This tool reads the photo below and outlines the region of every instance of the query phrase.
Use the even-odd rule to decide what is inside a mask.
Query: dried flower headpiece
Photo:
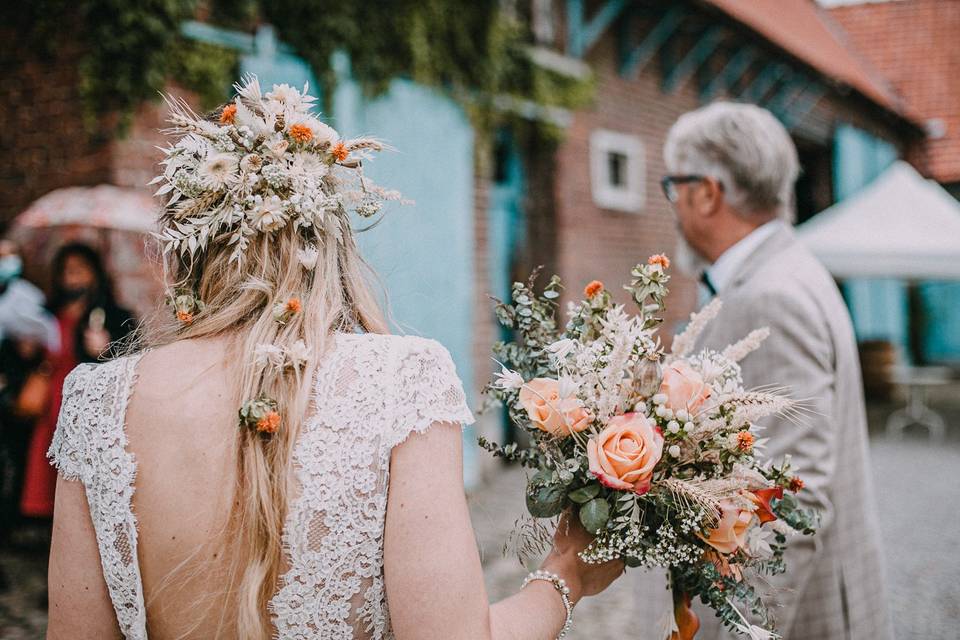
[[[256,234],[270,234],[293,223],[302,233],[307,249],[330,238],[341,240],[351,211],[367,219],[379,213],[385,201],[400,201],[399,192],[382,189],[362,174],[362,161],[385,147],[372,138],[341,139],[337,132],[312,114],[315,97],[282,83],[264,95],[255,76],[249,76],[236,86],[237,98],[221,110],[217,123],[198,117],[182,99],[165,98],[171,110],[169,134],[182,136],[164,151],[163,172],[149,184],[160,184],[157,195],[168,196],[158,237],[165,252],[177,251],[184,257],[193,257],[213,242],[233,246],[232,260],[241,263],[250,240]]]
[[[190,265],[211,246],[228,247],[231,262],[242,268],[251,239],[269,237],[283,229],[295,229],[301,242],[295,257],[304,270],[312,271],[318,262],[324,243],[341,242],[350,230],[350,212],[367,219],[378,214],[386,201],[401,201],[400,193],[383,189],[364,176],[361,162],[385,147],[373,138],[342,139],[338,132],[317,118],[313,111],[315,97],[282,83],[264,94],[256,77],[248,76],[235,86],[237,96],[212,121],[200,117],[182,100],[167,96],[171,127],[164,132],[179,137],[164,151],[163,172],[150,183],[160,185],[156,195],[167,197],[157,237],[165,254],[176,254]],[[262,378],[300,374],[307,366],[313,351],[301,334],[292,344],[259,344],[250,364]],[[243,403],[239,413],[239,424],[267,439],[282,427],[282,409],[275,400],[262,394]],[[190,326],[207,307],[191,290],[176,290],[168,299],[182,328]],[[288,327],[302,311],[301,291],[275,291],[271,312],[275,323]]]

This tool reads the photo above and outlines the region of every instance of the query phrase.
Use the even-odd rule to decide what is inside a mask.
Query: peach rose
[[[630,490],[641,496],[649,490],[654,468],[661,457],[664,441],[663,437],[647,417],[638,413],[628,413],[611,419],[607,426],[587,443],[589,469],[603,485],[616,490]]]
[[[724,500],[720,502],[721,510],[721,518],[717,527],[709,531],[707,537],[699,536],[708,544],[721,553],[728,554],[733,553],[745,545],[747,532],[750,527],[753,517],[752,511],[739,508],[736,503],[731,500]]]
[[[534,424],[541,430],[559,437],[582,431],[590,426],[591,418],[576,397],[561,398],[558,380],[543,378],[537,378],[523,385],[520,391],[519,398],[521,404]]]
[[[684,409],[693,415],[712,394],[709,386],[698,372],[686,361],[680,360],[672,363],[665,368],[662,377],[660,392],[668,397],[666,406],[674,411]]]

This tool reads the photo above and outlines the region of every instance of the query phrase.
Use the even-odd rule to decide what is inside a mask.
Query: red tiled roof
[[[924,120],[938,119],[944,124],[945,136],[926,141],[927,165],[931,176],[943,183],[960,182],[960,65],[960,0],[905,0],[895,2],[873,3],[831,9],[830,14],[847,33],[850,40],[872,65],[887,77],[895,88],[904,98],[910,111]]]
[[[811,0],[703,0],[706,4],[713,5],[790,54],[814,68],[822,74],[854,89],[876,103],[906,118],[902,101],[878,73],[874,73],[868,66],[844,40],[845,35],[832,21],[829,15]]]

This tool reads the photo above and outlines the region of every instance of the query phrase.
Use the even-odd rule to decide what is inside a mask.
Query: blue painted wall
[[[908,339],[908,297],[905,283],[896,279],[850,279],[843,283],[844,294],[850,309],[858,340],[888,340],[901,348],[903,354],[909,358]],[[869,184],[897,159],[897,151],[893,145],[866,132],[849,125],[840,125],[835,133],[834,158],[834,194],[837,201],[845,199]]]
[[[432,89],[404,80],[394,80],[385,96],[370,101],[364,98],[358,85],[350,80],[348,60],[339,55],[335,65],[340,79],[332,101],[334,113],[327,119],[344,137],[373,134],[397,150],[383,153],[364,167],[368,175],[383,186],[397,189],[416,204],[409,206],[391,206],[380,224],[359,238],[362,251],[384,282],[396,332],[436,338],[450,351],[471,401],[475,403],[472,354],[474,311],[474,133],[464,111],[448,97]],[[475,436],[467,429],[465,441],[465,475],[468,485],[477,478]]]

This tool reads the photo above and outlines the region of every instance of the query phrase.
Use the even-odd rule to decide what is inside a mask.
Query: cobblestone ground
[[[960,618],[960,556],[948,542],[960,531],[960,428],[960,411],[949,417],[953,429],[947,442],[936,446],[920,434],[910,434],[902,441],[894,442],[879,434],[872,439],[872,459],[887,559],[888,591],[898,640],[960,640],[957,622]],[[501,468],[469,502],[483,559],[490,598],[498,599],[515,592],[526,571],[514,558],[502,556],[502,546],[517,517],[523,512],[522,493],[523,473],[515,468]],[[0,566],[12,584],[0,597],[0,640],[31,640],[44,637],[45,615],[41,602],[43,596],[45,563],[43,553],[0,551]],[[584,600],[577,608],[572,640],[621,640],[643,637],[641,623],[630,617],[633,598],[633,579],[629,573],[601,596]],[[876,408],[871,416],[878,425],[889,408]]]

